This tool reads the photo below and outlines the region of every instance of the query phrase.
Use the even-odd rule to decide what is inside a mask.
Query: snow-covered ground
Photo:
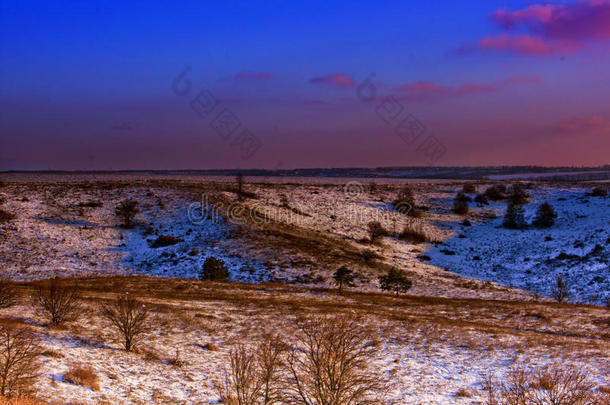
[[[189,208],[179,208],[169,213],[155,212],[147,214],[146,220],[150,222],[148,226],[122,232],[123,243],[119,244],[120,249],[127,253],[122,262],[124,266],[131,268],[136,272],[155,276],[189,278],[199,278],[205,260],[210,256],[224,261],[230,273],[231,281],[254,282],[260,282],[266,280],[267,276],[265,266],[245,256],[220,248],[220,242],[229,238],[231,224],[227,224],[220,216],[204,215],[194,218]],[[155,242],[159,236],[167,236],[177,238],[177,243],[166,246],[155,246]]]
[[[525,216],[528,223],[532,222],[539,204],[546,201],[554,207],[558,215],[554,225],[547,229],[538,229],[532,226],[524,230],[513,230],[502,227],[503,215],[507,203],[496,203],[491,206],[498,214],[497,218],[484,222],[473,222],[473,226],[460,226],[455,236],[430,249],[427,255],[431,257],[431,264],[468,277],[496,281],[503,284],[533,291],[549,297],[556,277],[560,275],[568,281],[572,299],[599,304],[610,298],[610,197],[585,197],[586,189],[559,189],[543,188],[532,193],[531,203],[525,206]]]

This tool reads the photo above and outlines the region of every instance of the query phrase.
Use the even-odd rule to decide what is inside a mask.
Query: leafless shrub
[[[16,301],[16,295],[15,286],[13,282],[6,277],[0,276],[0,309],[5,309],[15,305]]]
[[[504,382],[497,385],[490,376],[484,384],[484,388],[488,392],[486,405],[586,405],[595,403],[596,394],[593,390],[594,385],[589,380],[587,374],[571,367],[566,367],[561,364],[552,364],[541,369],[534,371],[528,371],[521,367],[512,368]]]
[[[430,237],[424,230],[423,226],[421,222],[410,222],[405,225],[403,230],[399,236],[400,239],[405,240],[411,243],[417,244],[426,242],[430,241]]]
[[[375,243],[379,241],[382,237],[387,235],[387,232],[383,227],[380,222],[376,221],[370,221],[367,226],[369,234],[369,238],[371,243]]]
[[[133,220],[135,216],[139,211],[137,207],[137,202],[132,200],[123,200],[115,209],[115,215],[120,218],[123,222],[121,226],[126,229],[133,228]]]
[[[90,388],[94,391],[99,391],[99,379],[97,375],[93,369],[87,366],[81,365],[77,365],[71,367],[65,374],[63,378],[67,382],[72,384]]]
[[[149,313],[148,308],[136,299],[128,295],[117,298],[109,303],[102,304],[101,311],[102,315],[115,331],[119,339],[123,340],[123,346],[126,351],[130,351],[135,347],[142,336],[149,328],[148,322],[149,318]]]
[[[21,396],[30,392],[33,384],[38,376],[40,349],[37,337],[28,329],[6,322],[0,323],[0,395],[7,397]]]
[[[555,283],[552,288],[551,292],[553,297],[556,301],[560,303],[564,301],[569,295],[569,286],[566,280],[559,274],[556,279]]]
[[[285,349],[279,338],[272,335],[266,335],[256,350],[242,345],[238,346],[230,351],[230,369],[225,371],[225,379],[217,385],[217,389],[223,403],[227,405],[269,405],[282,403],[282,388],[280,382],[280,368],[283,362],[282,357]]]
[[[371,361],[377,356],[377,348],[370,329],[362,327],[351,315],[313,318],[299,321],[295,345],[289,352],[286,359],[288,372],[286,391],[288,403],[309,405],[380,404],[385,393],[385,382],[371,370]]]
[[[78,289],[76,287],[63,283],[56,277],[42,283],[39,287],[35,296],[37,302],[41,311],[49,320],[51,326],[59,325],[76,319],[80,310],[80,297]]]
[[[179,349],[175,349],[174,356],[167,360],[167,363],[177,368],[180,368],[184,366],[184,362],[181,357]]]

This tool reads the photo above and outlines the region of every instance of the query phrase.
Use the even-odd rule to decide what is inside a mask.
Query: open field
[[[378,401],[401,404],[440,403],[485,403],[484,383],[491,374],[502,381],[514,366],[533,370],[554,363],[586,372],[596,393],[609,387],[610,317],[604,302],[610,295],[608,282],[609,198],[587,196],[593,186],[587,183],[532,183],[527,186],[526,220],[531,223],[537,205],[549,200],[558,211],[557,223],[550,229],[509,230],[500,227],[507,203],[498,201],[480,207],[471,202],[467,215],[452,212],[453,198],[465,183],[445,180],[408,182],[416,198],[409,210],[396,209],[393,203],[406,181],[350,179],[264,182],[261,178],[247,179],[240,199],[233,179],[216,177],[204,180],[111,179],[63,182],[41,176],[34,181],[12,177],[0,187],[1,209],[12,217],[0,223],[0,263],[3,275],[18,282],[19,304],[0,311],[2,316],[40,336],[44,350],[42,373],[36,384],[37,398],[52,403],[219,403],[218,390],[231,350],[239,344],[255,345],[266,332],[279,333],[285,342],[293,342],[300,316],[347,316],[374,330],[376,357],[370,361],[371,373],[388,383],[387,397]],[[127,293],[147,306],[151,324],[137,350],[126,353],[101,315],[99,304]],[[37,281],[56,276],[66,285],[77,287],[85,304],[79,319],[51,328],[36,309]],[[400,298],[380,291],[378,278],[393,268],[401,269],[413,284]],[[210,256],[224,261],[230,278],[227,282],[198,281],[203,265]],[[95,389],[70,382],[70,369],[86,363],[97,377]],[[123,228],[114,210],[125,199],[138,202],[133,227]],[[333,275],[343,265],[355,272],[355,283],[338,296]],[[566,303],[553,303],[552,284],[558,274],[565,275],[571,289]],[[385,233],[371,243],[368,223],[378,221]],[[494,183],[469,180],[479,194]],[[404,236],[404,229],[421,232],[421,241]]]
[[[219,399],[213,385],[221,378],[229,349],[237,343],[256,342],[264,332],[280,332],[290,342],[295,320],[299,316],[321,314],[343,314],[358,316],[373,327],[378,335],[379,355],[373,366],[380,377],[388,377],[390,382],[389,398],[397,403],[411,404],[430,403],[482,403],[485,395],[482,385],[486,372],[502,376],[515,364],[535,368],[559,359],[564,367],[573,366],[585,371],[599,386],[608,387],[610,325],[607,309],[587,306],[427,297],[396,298],[376,293],[348,293],[342,297],[329,290],[268,284],[228,284],[172,279],[111,277],[66,280],[81,287],[87,308],[78,322],[74,322],[61,329],[49,329],[26,304],[28,296],[34,292],[31,284],[21,284],[22,304],[3,314],[24,324],[42,337],[45,350],[43,376],[37,386],[42,400],[76,403],[205,403]],[[100,302],[127,291],[142,300],[151,309],[152,329],[146,336],[137,352],[124,353],[95,310]],[[95,391],[65,382],[62,376],[74,364],[90,364],[99,378],[99,390]],[[472,395],[468,397],[455,396],[462,388]],[[180,360],[180,365],[171,364],[177,352]]]

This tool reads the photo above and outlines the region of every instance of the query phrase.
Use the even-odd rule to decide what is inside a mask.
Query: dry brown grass
[[[71,367],[64,375],[64,381],[72,384],[90,388],[94,391],[99,391],[99,379],[95,371],[91,368],[87,366],[81,365],[76,365]]]
[[[47,403],[39,401],[34,399],[26,398],[15,398],[7,399],[9,398],[0,397],[0,405],[47,405]]]

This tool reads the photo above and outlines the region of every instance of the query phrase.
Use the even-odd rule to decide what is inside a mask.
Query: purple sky
[[[2,1],[0,7],[0,169],[152,169],[354,167],[429,165],[599,165],[610,163],[610,1],[588,0],[573,2],[491,1],[469,2],[305,2],[217,2],[143,3]]]

